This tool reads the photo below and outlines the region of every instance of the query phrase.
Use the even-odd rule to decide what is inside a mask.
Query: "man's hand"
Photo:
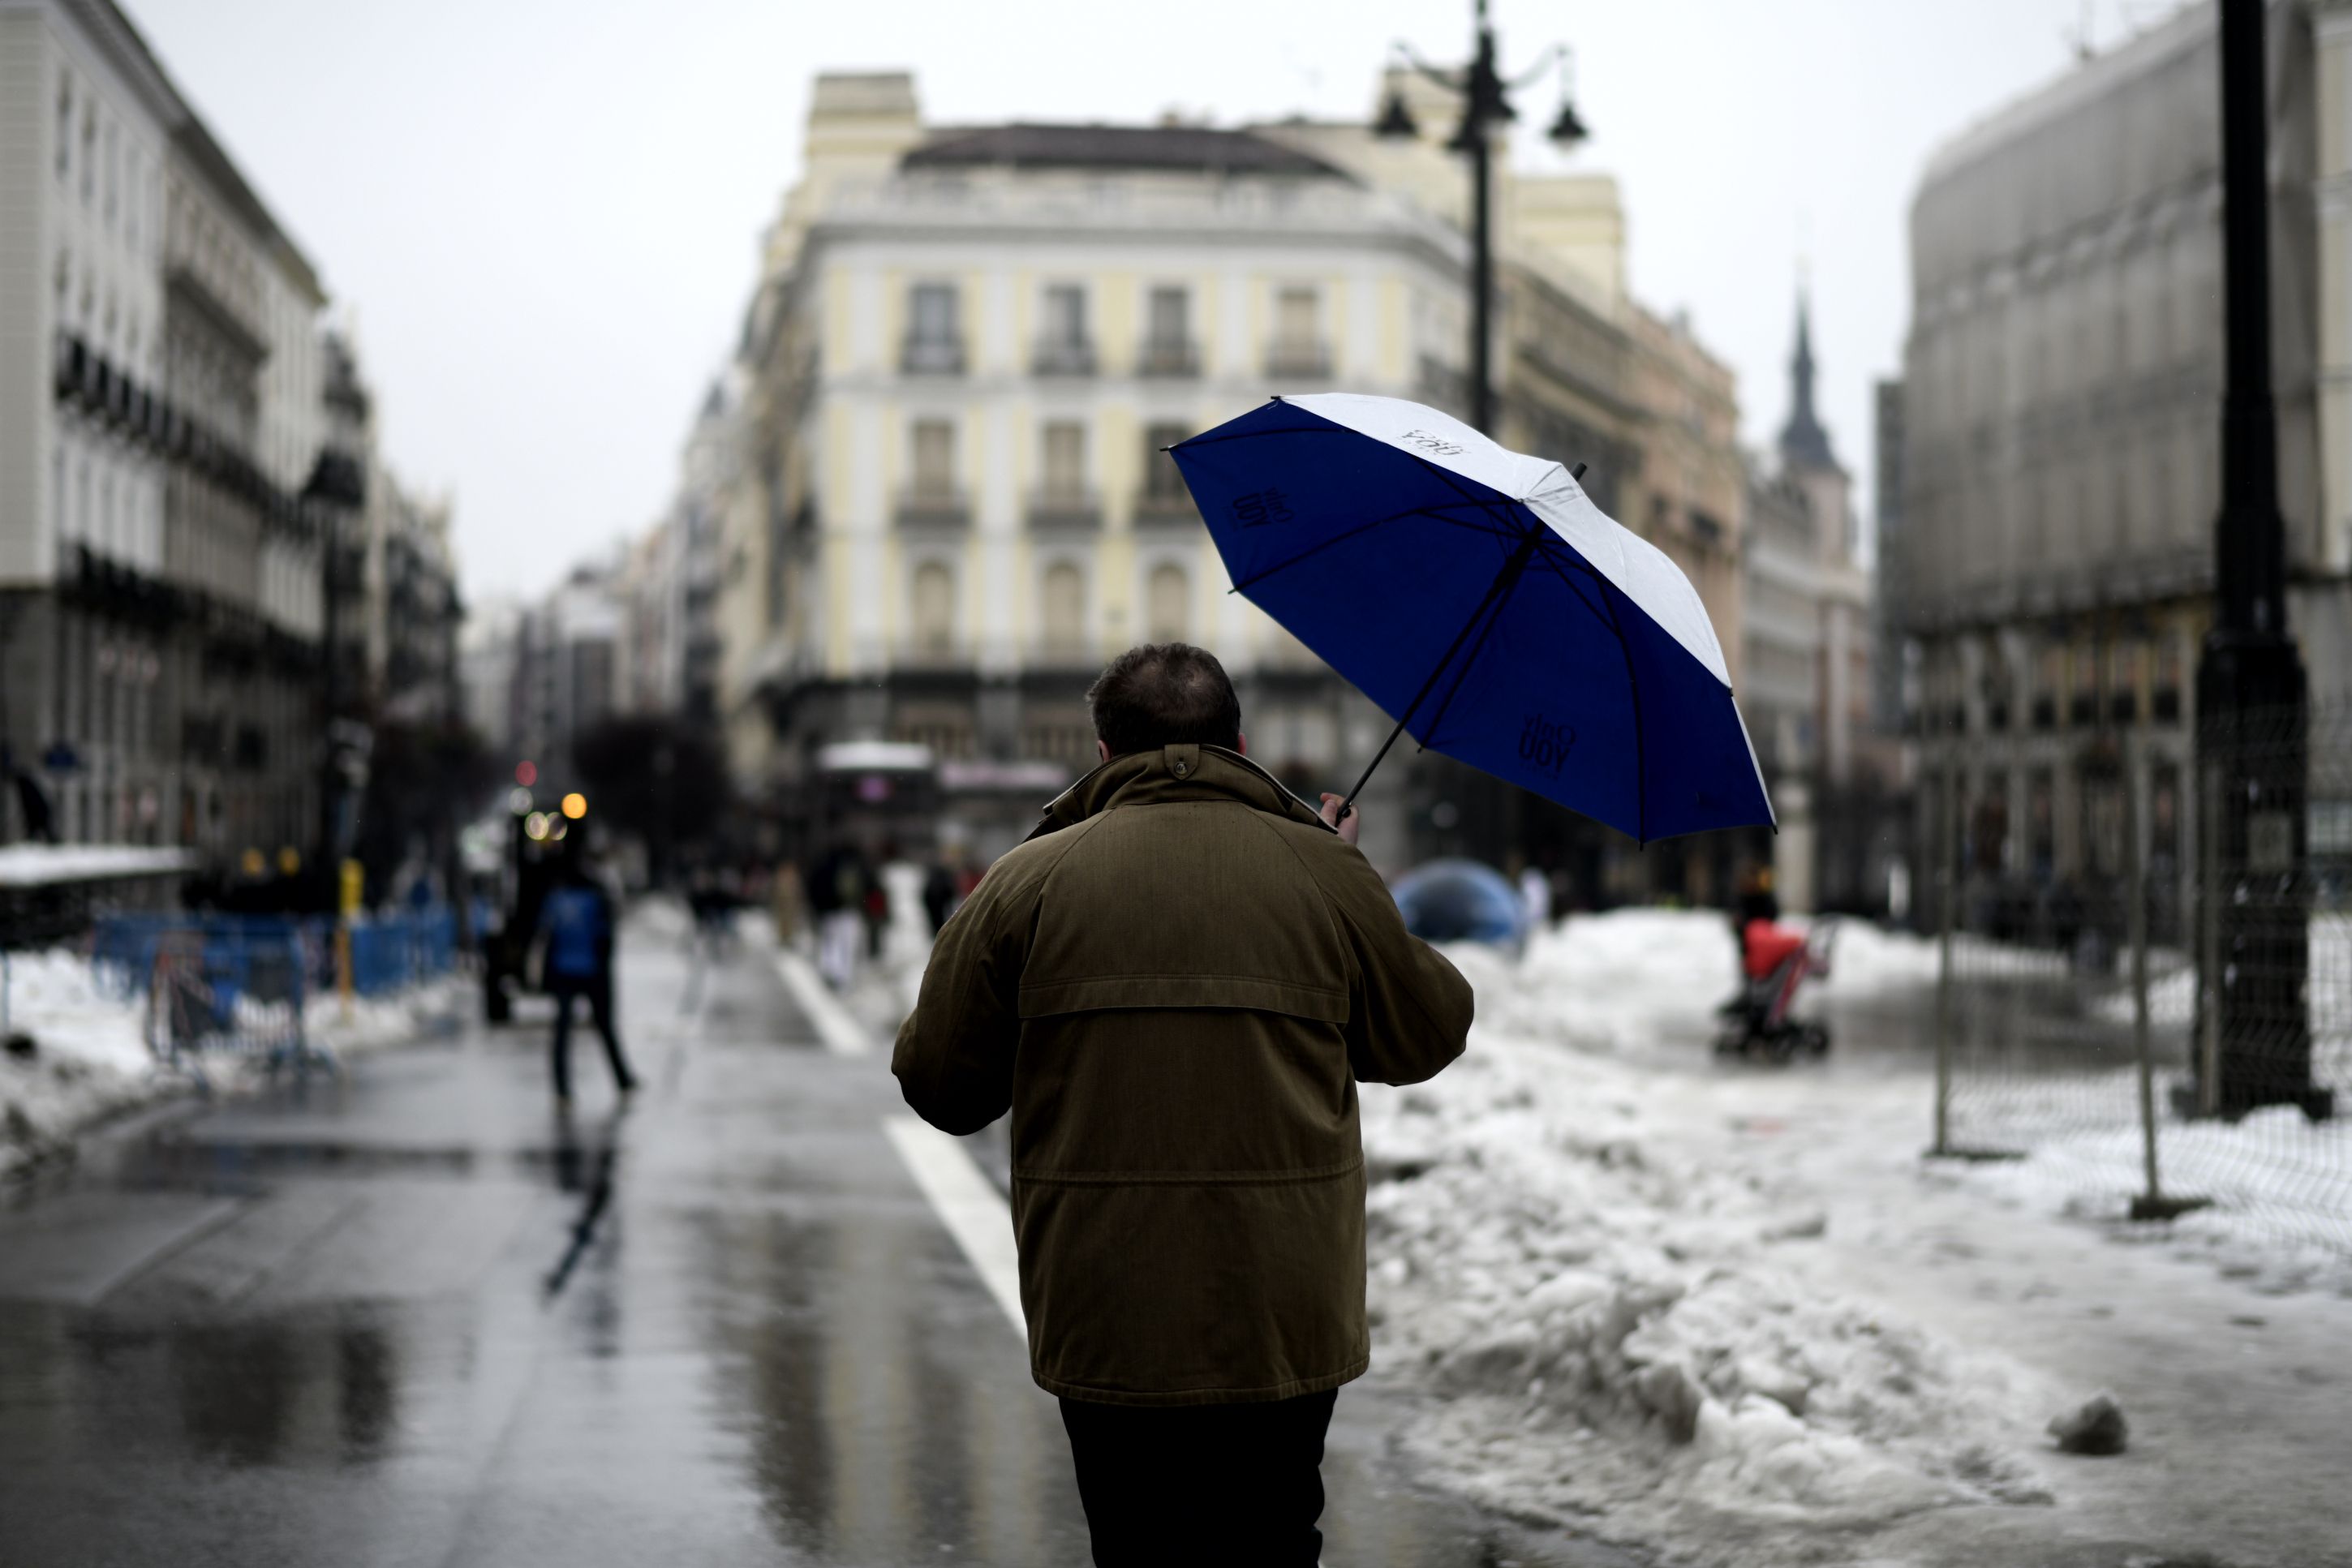
[[[1334,825],[1339,836],[1351,846],[1357,842],[1360,823],[1360,814],[1350,806],[1347,807],[1344,818],[1340,816],[1344,802],[1341,796],[1325,791],[1321,796],[1320,815],[1327,823]]]

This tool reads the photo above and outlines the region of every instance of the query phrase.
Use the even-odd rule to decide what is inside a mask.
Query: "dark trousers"
[[[572,1092],[569,1050],[573,1003],[584,998],[595,1028],[601,1034],[616,1084],[623,1090],[634,1088],[636,1081],[628,1065],[614,1028],[611,977],[609,973],[588,977],[552,976],[549,987],[557,1007],[552,1040],[552,1067],[556,1094],[568,1098]]]
[[[1315,1568],[1323,1539],[1317,1526],[1325,1500],[1319,1468],[1337,1392],[1332,1390],[1280,1401],[1179,1406],[1132,1406],[1061,1400],[1097,1568],[1157,1568],[1160,1565],[1219,1564],[1221,1568]]]

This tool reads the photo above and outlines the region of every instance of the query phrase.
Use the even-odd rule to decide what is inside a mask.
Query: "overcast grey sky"
[[[1182,5],[1071,1],[441,0],[323,5],[312,0],[124,0],[161,57],[355,318],[391,463],[412,484],[455,491],[460,559],[469,592],[530,591],[659,512],[698,393],[726,354],[754,274],[757,235],[795,172],[810,77],[822,68],[911,67],[929,119],[1146,120],[1172,105],[1226,122],[1292,113],[1362,114],[1391,39],[1447,61],[1465,52],[1468,0],[1189,0]],[[1633,292],[1659,311],[1687,308],[1701,339],[1738,369],[1746,436],[1766,441],[1783,415],[1799,247],[1810,254],[1824,417],[1867,502],[1872,381],[1897,368],[1907,306],[1906,212],[1922,160],[1960,127],[2065,68],[2086,11],[2101,47],[2173,9],[2158,0],[1494,0],[1507,68],[1558,38],[1576,47],[1580,109],[1594,133],[1573,163],[1618,175],[1628,212]],[[1549,82],[1522,95],[1526,160],[1552,158],[1535,137],[1554,106]]]

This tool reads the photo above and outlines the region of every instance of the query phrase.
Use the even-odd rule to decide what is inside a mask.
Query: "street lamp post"
[[[1469,423],[1483,433],[1493,434],[1492,311],[1495,290],[1492,235],[1492,130],[1515,119],[1508,94],[1536,78],[1558,59],[1565,69],[1566,47],[1555,45],[1527,74],[1507,80],[1498,70],[1496,35],[1488,20],[1486,0],[1475,0],[1475,41],[1470,64],[1458,71],[1432,67],[1402,43],[1397,47],[1419,74],[1454,93],[1462,101],[1462,119],[1449,149],[1467,154],[1470,167],[1471,314],[1468,402]],[[1376,135],[1394,139],[1417,137],[1418,129],[1401,93],[1391,90],[1375,128]],[[1560,109],[1548,135],[1565,148],[1583,140],[1587,130],[1564,91]]]
[[[2201,819],[2218,841],[2200,853],[2210,936],[2200,984],[2200,1035],[2214,1046],[2197,1054],[2196,1110],[2232,1117],[2270,1103],[2296,1103],[2316,1117],[2329,1113],[2328,1091],[2314,1083],[2307,1007],[2309,877],[2307,857],[2305,673],[2286,626],[2284,533],[2277,493],[2277,442],[2270,352],[2269,195],[2266,162],[2267,69],[2263,0],[2220,0],[2220,32],[2227,376],[2221,430],[2222,499],[2215,528],[2216,606],[2198,671],[2200,786],[2210,797]]]

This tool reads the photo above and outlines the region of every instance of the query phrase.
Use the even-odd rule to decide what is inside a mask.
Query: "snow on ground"
[[[69,950],[8,954],[9,1032],[30,1041],[30,1054],[0,1053],[0,1177],[68,1149],[74,1134],[106,1115],[200,1087],[193,1075],[163,1070],[147,1044],[146,998],[136,992],[126,998],[99,980],[89,958]],[[388,997],[341,998],[331,991],[307,998],[303,1027],[307,1041],[343,1060],[452,1027],[469,999],[471,980],[446,975]],[[233,1090],[262,1071],[260,1056],[207,1053],[203,1064],[212,1089]],[[260,1010],[246,1004],[239,1019],[260,1039],[291,1032],[282,1007]]]
[[[1738,978],[1737,949],[1729,921],[1720,912],[1628,908],[1600,915],[1572,916],[1532,936],[1520,966],[1508,981],[1480,988],[1481,1026],[1496,1033],[1554,1041],[1591,1051],[1647,1051],[1664,1034],[1681,1037],[1712,1032],[1716,1007],[1733,992]],[[1832,971],[1816,994],[1835,1002],[1858,1001],[1934,982],[1937,954],[1932,941],[1843,920],[1832,943]]]
[[[1405,1443],[1435,1474],[1494,1506],[1570,1517],[1688,1563],[1843,1562],[1834,1531],[1869,1531],[1945,1505],[1973,1505],[1972,1519],[2047,1500],[2043,1421],[2095,1390],[2058,1385],[2074,1369],[2045,1355],[2032,1370],[2008,1337],[1957,1341],[1887,1307],[1854,1270],[1823,1270],[1825,1216],[1834,1206],[1897,1228],[1928,1191],[1970,1194],[1959,1207],[1991,1226],[2096,1219],[2106,1239],[2189,1253],[2261,1291],[2352,1291],[2352,1258],[2296,1242],[2265,1223],[2265,1202],[2303,1200],[2313,1171],[2352,1169],[2352,1124],[2311,1127],[2292,1111],[2265,1112],[2237,1125],[2166,1122],[2160,1144],[2167,1189],[2216,1196],[2221,1206],[2167,1226],[2132,1228],[2120,1218],[2142,1170],[2137,1122],[2053,1130],[2017,1163],[1925,1167],[1933,1077],[1917,1050],[1779,1072],[1716,1064],[1705,1047],[1734,972],[1730,929],[1717,914],[1629,910],[1569,920],[1534,938],[1521,962],[1475,946],[1448,949],[1478,992],[1479,1019],[1466,1057],[1425,1086],[1364,1090],[1372,1295],[1384,1364],[1444,1396]],[[1879,1019],[1932,1005],[1936,944],[1845,923],[1819,1005],[1876,1004]],[[1847,1237],[1831,1253],[1869,1256],[1874,1243]],[[2095,1272],[2098,1233],[2085,1227],[2084,1270]]]
[[[71,953],[55,950],[6,955],[10,1033],[31,1042],[31,1054],[0,1053],[0,1177],[52,1151],[79,1125],[153,1096],[152,1058],[143,1040],[142,1007],[114,997],[98,984],[88,961]]]
[[[2044,1500],[2016,1456],[2054,1406],[2055,1393],[2001,1356],[1947,1343],[1870,1303],[1801,1287],[1775,1263],[1779,1249],[1821,1233],[1822,1207],[1759,1171],[1710,1156],[1700,1113],[1659,1071],[1560,1047],[1567,1040],[1618,1049],[1661,1010],[1704,1015],[1727,987],[1728,935],[1708,954],[1688,937],[1717,918],[1643,911],[1570,924],[1570,943],[1538,941],[1524,970],[1482,948],[1454,951],[1479,993],[1481,1018],[1468,1055],[1428,1085],[1364,1093],[1374,1306],[1385,1357],[1448,1397],[1405,1441],[1435,1473],[1490,1504],[1518,1511],[1593,1515],[1603,1531],[1701,1563],[1777,1561],[1754,1530],[1803,1520],[1808,1531],[1868,1527],[1946,1503]]]

